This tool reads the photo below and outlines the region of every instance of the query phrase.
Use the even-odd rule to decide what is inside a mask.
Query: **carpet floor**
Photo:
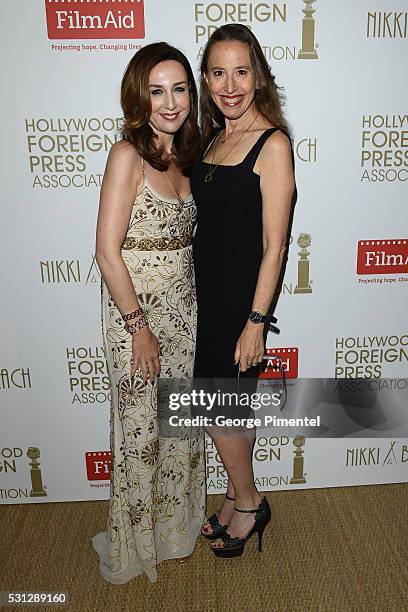
[[[256,537],[250,540],[242,557],[238,559],[219,559],[209,551],[207,541],[200,537],[194,554],[183,563],[172,560],[160,563],[158,583],[151,584],[144,576],[122,586],[111,585],[100,578],[97,556],[91,545],[91,536],[106,528],[107,502],[79,502],[0,506],[0,591],[65,591],[69,593],[69,604],[61,610],[111,612],[310,612],[400,612],[408,610],[408,483],[275,492],[266,494],[274,515],[265,533],[262,554],[257,553]],[[218,508],[223,496],[208,496],[209,515]],[[57,610],[54,606],[30,606],[37,610]]]

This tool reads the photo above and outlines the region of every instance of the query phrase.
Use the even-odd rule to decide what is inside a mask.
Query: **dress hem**
[[[158,578],[157,573],[157,569],[153,568],[149,570],[138,567],[128,567],[118,572],[112,572],[106,563],[107,557],[107,532],[101,532],[92,537],[92,545],[100,560],[99,567],[101,577],[108,582],[116,585],[125,584],[137,577],[143,574],[148,578],[151,583],[156,582]],[[158,556],[156,567],[163,561],[181,558],[189,556],[194,552],[196,545],[196,540],[192,547],[180,550],[174,551],[174,556],[166,556],[162,557]]]

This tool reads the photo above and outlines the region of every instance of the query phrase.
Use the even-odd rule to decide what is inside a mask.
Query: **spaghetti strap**
[[[144,158],[142,156],[141,158],[142,165],[143,183],[143,188],[145,188],[148,182],[146,171],[146,167]]]
[[[203,154],[201,159],[203,159],[208,152],[212,145],[215,141],[222,130],[222,128],[221,128],[217,130],[215,134],[210,140]]]
[[[141,160],[142,174],[143,180],[141,185],[139,180],[136,187],[136,192],[135,199],[133,205],[133,207],[140,196],[141,196],[145,189],[147,185],[147,178],[146,174],[145,161],[143,157],[141,155]]]

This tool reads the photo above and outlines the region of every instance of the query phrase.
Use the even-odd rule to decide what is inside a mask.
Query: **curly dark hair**
[[[133,56],[125,70],[121,85],[121,105],[124,116],[124,121],[122,131],[123,138],[134,145],[140,155],[152,166],[161,172],[168,169],[170,162],[165,156],[163,147],[157,147],[157,137],[148,122],[151,114],[151,104],[149,88],[149,78],[151,70],[159,63],[168,60],[178,61],[186,71],[189,85],[190,103],[190,112],[185,122],[175,135],[173,143],[173,157],[176,164],[186,176],[189,173],[197,160],[201,149],[201,139],[198,124],[198,95],[193,73],[190,65],[184,54],[176,48],[164,42],[146,45]]]

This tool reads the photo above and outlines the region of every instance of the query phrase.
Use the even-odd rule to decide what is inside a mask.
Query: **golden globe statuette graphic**
[[[38,459],[40,456],[40,449],[36,447],[29,447],[27,451],[27,456],[30,460],[30,472],[32,488],[30,492],[30,497],[38,497],[47,496],[47,494],[43,487],[41,471],[39,466],[40,466]]]
[[[311,234],[301,233],[297,241],[297,244],[300,248],[298,266],[298,279],[297,284],[294,290],[294,294],[312,293],[312,289],[309,283],[309,263],[308,257],[310,253],[307,249],[311,244]]]
[[[290,484],[298,484],[307,483],[303,472],[304,466],[304,462],[303,451],[302,447],[305,443],[305,439],[304,436],[297,435],[293,440],[293,444],[295,447],[293,462],[293,475],[290,480]]]
[[[315,11],[312,6],[315,0],[303,0],[306,6],[302,11],[304,15],[302,22],[302,47],[298,55],[298,59],[319,59],[315,48],[315,21],[313,15]]]

